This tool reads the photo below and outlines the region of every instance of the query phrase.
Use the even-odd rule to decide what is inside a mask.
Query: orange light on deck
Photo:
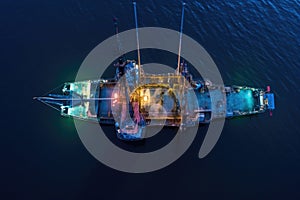
[[[148,96],[144,96],[143,99],[145,102],[148,101]]]
[[[118,98],[118,94],[116,93],[114,93],[114,98]]]

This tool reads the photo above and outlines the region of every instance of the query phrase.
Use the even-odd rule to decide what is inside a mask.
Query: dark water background
[[[260,1],[210,0],[187,1],[187,5],[184,32],[204,46],[216,63],[226,84],[247,85],[257,87],[263,87],[270,85],[276,96],[276,110],[270,118],[267,113],[253,117],[226,121],[221,137],[214,149],[206,158],[200,160],[197,156],[203,136],[199,134],[190,148],[178,161],[159,171],[146,174],[129,174],[116,171],[101,164],[90,155],[81,143],[71,119],[61,118],[57,112],[37,102],[32,101],[32,96],[41,95],[64,82],[73,80],[82,61],[93,48],[114,33],[112,19],[114,15],[118,17],[120,31],[131,29],[134,25],[131,1],[59,0],[48,1],[40,0],[18,0],[14,1],[2,0],[0,4],[1,92],[1,134],[1,199],[79,199],[92,197],[96,199],[156,199],[163,198],[182,199],[231,198],[248,199],[300,199],[300,128],[299,124],[300,42],[300,0],[264,0]],[[180,19],[180,0],[149,0],[138,2],[139,26],[158,26],[178,30]]]

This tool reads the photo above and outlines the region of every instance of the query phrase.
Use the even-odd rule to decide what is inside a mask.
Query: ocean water
[[[246,85],[256,87],[265,87],[269,85],[275,94],[276,108],[271,118],[268,113],[252,117],[227,120],[220,139],[211,153],[203,159],[197,157],[204,135],[199,133],[194,142],[185,154],[173,164],[159,171],[145,174],[129,174],[116,171],[105,166],[92,157],[83,146],[76,132],[72,119],[62,118],[56,111],[31,100],[33,96],[41,95],[66,81],[74,80],[81,63],[92,49],[114,33],[112,17],[119,17],[119,30],[123,31],[134,28],[133,11],[131,1],[127,0],[113,1],[76,0],[46,1],[29,0],[25,1],[18,0],[14,1],[2,0],[0,4],[1,76],[2,103],[1,132],[2,153],[1,172],[1,199],[80,199],[84,198],[105,199],[152,199],[156,198],[189,199],[213,198],[220,199],[239,198],[248,199],[300,199],[300,128],[299,124],[300,74],[300,0],[276,0],[249,1],[229,0],[187,0],[184,28],[184,33],[196,40],[207,50],[219,68],[225,84]],[[139,22],[141,27],[153,26],[180,30],[181,1],[173,0],[148,0],[137,3]],[[142,55],[142,60],[151,60],[156,54]],[[166,62],[160,57],[161,62]]]

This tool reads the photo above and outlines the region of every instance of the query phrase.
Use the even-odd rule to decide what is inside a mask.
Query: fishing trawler
[[[153,74],[145,73],[140,62],[140,54],[138,47],[138,61],[132,60],[127,60],[121,56],[115,66],[116,72],[112,79],[103,79],[64,83],[61,89],[62,94],[50,94],[40,97],[33,98],[52,107],[60,111],[61,115],[102,124],[109,124],[115,126],[117,137],[123,140],[139,140],[145,138],[146,127],[155,126],[191,127],[200,124],[208,124],[212,120],[224,117],[229,118],[257,114],[270,110],[270,112],[275,109],[274,94],[270,92],[270,86],[265,89],[242,86],[227,86],[217,85],[208,80],[195,79],[190,72],[187,63],[180,60],[180,50],[178,58],[178,65],[176,69],[173,73],[163,74]],[[180,35],[182,34],[184,10],[184,5],[183,3]],[[136,7],[134,2],[136,29],[138,31],[137,24]],[[181,35],[180,36],[180,46],[181,44]]]

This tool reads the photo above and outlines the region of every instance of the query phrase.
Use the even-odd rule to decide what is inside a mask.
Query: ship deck
[[[231,90],[230,92],[226,92],[226,99],[224,95],[225,91],[219,88],[216,88],[208,90],[193,90],[193,89],[186,94],[187,106],[184,111],[185,112],[189,113],[190,117],[196,117],[192,116],[195,110],[214,113],[215,115],[228,116],[234,116],[253,112],[256,105],[257,104],[251,88],[240,88],[237,90]],[[146,120],[149,119],[161,119],[170,120],[168,119],[181,120],[182,115],[176,111],[176,105],[174,97],[169,95],[169,90],[164,88],[156,89],[148,89],[150,88],[139,91],[139,95],[146,95],[150,98],[146,102],[142,100],[139,104],[139,113],[143,114]],[[83,105],[71,107],[68,114],[72,116],[87,119],[92,119],[97,120],[103,123],[114,123],[112,103],[112,100],[101,100],[93,102],[87,101],[82,104]],[[98,82],[88,81],[86,82],[78,82],[74,84],[73,91],[81,95],[85,98],[112,98],[116,84],[113,82],[100,83]],[[195,92],[198,103],[198,105],[194,105],[193,92]],[[128,113],[133,114],[133,109],[129,102]],[[178,105],[183,107],[181,100],[182,99],[178,99]],[[214,98],[214,104],[211,103]],[[141,93],[142,91],[147,93]]]
[[[215,89],[217,90],[212,90],[209,92],[196,92],[197,97],[198,99],[199,109],[202,110],[211,111],[214,113],[221,113],[224,109],[223,105],[224,106],[226,103],[226,113],[240,112],[243,113],[247,112],[251,112],[254,110],[255,104],[255,100],[253,96],[252,91],[251,89],[247,89],[241,90],[238,92],[232,92],[226,93],[226,99],[222,98],[224,97],[222,90]],[[216,100],[216,104],[212,106],[211,99],[213,98]]]

